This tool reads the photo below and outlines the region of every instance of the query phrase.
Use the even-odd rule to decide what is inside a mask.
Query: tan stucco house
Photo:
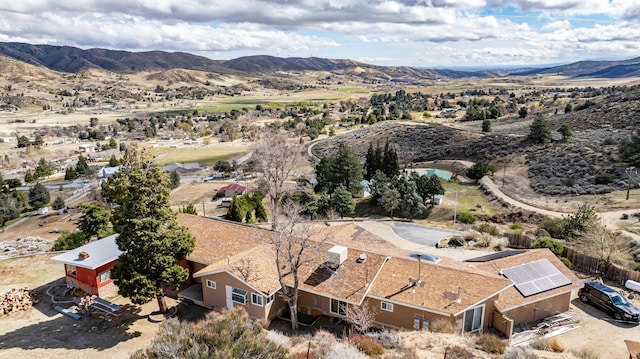
[[[436,261],[421,257],[412,257],[402,250],[389,249],[387,241],[353,223],[338,226],[316,227],[316,239],[324,239],[307,256],[299,272],[299,311],[311,316],[325,315],[344,319],[346,307],[361,305],[366,302],[375,309],[377,326],[415,330],[431,330],[435,321],[448,321],[462,332],[481,332],[491,327],[511,338],[514,326],[564,312],[569,309],[571,293],[581,287],[581,281],[547,249],[541,249],[498,252],[463,262],[443,257]],[[196,246],[183,265],[189,269],[191,275],[178,296],[205,307],[217,310],[242,306],[252,318],[269,321],[288,310],[278,294],[281,288],[277,273],[274,254],[264,241],[275,232],[244,224],[179,213],[178,222],[189,229],[196,239]],[[284,276],[285,285],[292,286],[293,280],[289,274]]]

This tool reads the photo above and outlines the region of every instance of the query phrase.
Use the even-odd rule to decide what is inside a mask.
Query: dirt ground
[[[29,236],[38,237],[51,240],[57,239],[62,232],[66,230],[73,231],[77,227],[77,223],[81,216],[81,211],[78,209],[73,209],[68,213],[59,215],[53,211],[44,215],[34,215],[26,219],[18,225],[11,226],[0,233],[0,242],[5,241],[10,241]]]
[[[62,265],[50,261],[51,254],[0,261],[0,294],[11,288],[27,288],[35,291],[39,302],[29,311],[14,313],[8,316],[0,317],[0,358],[112,358],[125,358],[137,350],[146,347],[157,331],[159,324],[150,322],[145,316],[158,309],[155,301],[139,307],[133,306],[125,298],[117,298],[113,301],[123,307],[123,314],[117,318],[104,317],[96,314],[85,316],[78,321],[62,315],[54,310],[55,305],[70,307],[70,303],[53,304],[46,292],[49,287],[64,287],[64,273]],[[178,305],[178,319],[197,320],[206,312],[196,305]],[[171,300],[169,305],[176,305]]]

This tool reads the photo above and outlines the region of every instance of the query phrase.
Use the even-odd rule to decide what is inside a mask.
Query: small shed
[[[54,257],[51,260],[64,264],[66,282],[68,287],[78,288],[89,294],[104,298],[114,295],[118,289],[110,275],[110,271],[116,262],[118,258],[123,252],[118,249],[116,242],[117,234],[106,237]]]
[[[443,203],[444,199],[444,195],[434,195],[431,201],[432,204],[435,205],[440,205]]]
[[[84,144],[79,146],[79,151],[87,153],[96,152],[97,148],[95,145],[91,144]]]

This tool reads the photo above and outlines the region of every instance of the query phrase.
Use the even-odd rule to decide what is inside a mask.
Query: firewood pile
[[[7,315],[19,311],[25,311],[30,309],[33,305],[37,303],[37,300],[32,292],[26,289],[17,289],[13,288],[0,296],[0,316]]]

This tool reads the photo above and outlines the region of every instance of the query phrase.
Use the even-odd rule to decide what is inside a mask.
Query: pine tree
[[[530,132],[528,138],[533,142],[539,144],[545,144],[551,141],[551,133],[548,127],[547,122],[541,114],[537,114],[530,127]]]
[[[52,204],[52,209],[57,210],[64,209],[66,206],[64,199],[58,196],[58,198],[57,196]]]
[[[34,174],[35,178],[41,178],[49,176],[53,174],[54,172],[54,168],[52,164],[43,157],[42,156],[38,162],[37,166],[36,166]]]
[[[120,234],[116,241],[118,246],[124,253],[120,256],[111,273],[119,288],[120,294],[131,299],[134,304],[144,304],[156,297],[160,312],[167,312],[167,306],[164,295],[164,287],[176,288],[188,278],[188,270],[180,266],[178,262],[185,259],[194,249],[195,240],[185,227],[178,225],[176,213],[171,210],[169,199],[170,193],[168,186],[168,180],[159,165],[150,160],[144,153],[139,156],[133,149],[125,157],[125,165],[129,166],[128,171],[122,171],[110,178],[103,187],[103,197],[111,200],[113,208],[113,221],[116,232]]]
[[[43,185],[41,183],[37,183],[36,185],[32,187],[29,191],[29,203],[33,208],[37,208],[45,206],[49,204],[50,198],[50,194],[47,188]]]
[[[85,204],[83,214],[79,222],[78,228],[85,236],[87,240],[103,238],[115,233],[111,222],[112,216],[111,211],[103,206],[95,204]]]
[[[381,151],[379,145],[374,148],[372,143],[370,143],[366,156],[365,163],[365,179],[371,180],[377,171],[381,169]]]
[[[67,181],[72,181],[78,178],[77,172],[73,166],[70,166],[65,169],[65,175],[64,179]]]
[[[235,196],[232,200],[228,211],[225,217],[228,220],[238,222],[242,222],[246,215],[246,211],[243,210],[242,201],[239,196]]]
[[[170,174],[169,187],[171,190],[179,187],[180,185],[180,176],[178,172],[176,171],[172,171]]]
[[[389,145],[388,139],[385,144],[384,151],[384,155],[382,161],[382,167],[381,169],[385,174],[388,178],[393,178],[397,176],[399,172],[400,167],[398,161],[398,157],[395,149]]]
[[[86,158],[79,154],[78,159],[76,166],[76,173],[79,175],[89,175],[93,173],[93,172],[88,165]]]
[[[354,214],[356,204],[352,194],[347,188],[343,186],[339,186],[333,193],[332,202],[332,206],[341,217],[342,218],[345,216],[350,216]]]

